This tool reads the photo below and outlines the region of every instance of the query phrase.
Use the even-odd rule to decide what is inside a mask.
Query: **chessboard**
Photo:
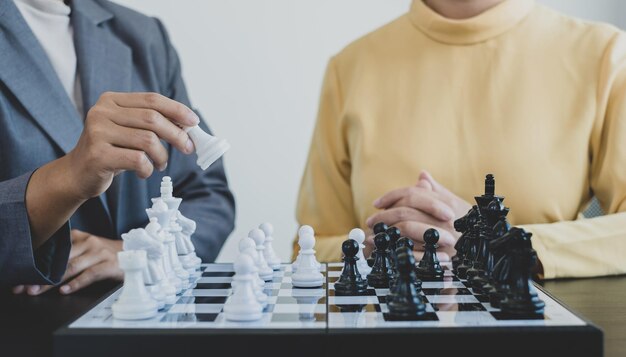
[[[231,291],[230,283],[234,274],[232,264],[204,264],[175,304],[167,306],[154,318],[136,321],[124,321],[113,319],[111,307],[121,290],[114,291],[86,313],[56,333],[54,338],[55,356],[163,356],[221,353],[249,356],[253,353],[290,356],[367,355],[398,353],[402,350],[447,355],[511,356],[516,355],[549,356],[557,355],[580,356],[600,356],[602,352],[602,331],[571,311],[536,284],[539,296],[546,304],[543,318],[510,319],[491,306],[485,296],[474,294],[468,283],[455,276],[448,265],[444,264],[445,274],[443,281],[424,281],[420,295],[427,305],[426,314],[413,321],[394,321],[390,319],[385,301],[388,290],[369,288],[365,294],[358,296],[337,296],[333,286],[340,275],[343,263],[322,264],[321,270],[327,282],[320,288],[294,288],[291,283],[291,265],[283,265],[274,274],[274,279],[266,284],[264,292],[270,297],[262,319],[251,322],[235,322],[224,319],[222,308]]]

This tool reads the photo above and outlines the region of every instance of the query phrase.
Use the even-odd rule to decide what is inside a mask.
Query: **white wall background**
[[[226,155],[227,174],[238,203],[236,229],[223,248],[218,260],[231,262],[236,254],[236,242],[252,228],[267,220],[275,225],[275,249],[286,262],[290,256],[292,238],[297,229],[294,213],[298,188],[305,162],[316,113],[322,78],[328,59],[353,40],[399,16],[409,8],[410,0],[130,0],[116,0],[117,2],[161,19],[165,24],[183,62],[183,73],[194,106],[199,108],[216,134],[229,140],[233,147]],[[617,24],[626,23],[626,0],[542,0],[545,4],[575,16]]]

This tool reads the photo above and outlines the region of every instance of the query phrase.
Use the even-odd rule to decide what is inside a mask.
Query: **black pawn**
[[[436,254],[436,250],[438,247],[439,234],[437,230],[432,228],[425,231],[423,238],[425,242],[424,247],[424,254],[416,269],[418,277],[422,280],[429,281],[433,281],[442,280],[444,273]]]
[[[383,222],[379,222],[375,224],[373,228],[374,234],[384,233],[389,227]]]
[[[376,248],[373,253],[374,261],[371,272],[367,276],[368,285],[375,288],[389,288],[389,284],[392,272],[391,272],[389,259],[387,250],[390,242],[390,238],[385,232],[376,234],[374,238],[374,243]]]
[[[334,285],[335,291],[337,295],[361,295],[365,293],[367,289],[367,281],[363,279],[359,271],[356,263],[359,258],[356,256],[359,250],[359,245],[355,240],[349,239],[343,242],[342,246],[344,265],[341,275]]]
[[[399,251],[397,258],[398,260],[398,279],[394,289],[394,293],[391,298],[387,298],[387,305],[389,309],[389,317],[393,320],[410,320],[417,319],[425,314],[426,306],[420,297],[412,281],[416,279],[414,270],[415,260],[412,253],[406,248]]]

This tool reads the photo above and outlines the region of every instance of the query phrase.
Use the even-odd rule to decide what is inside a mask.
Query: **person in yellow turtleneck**
[[[370,230],[378,220],[399,227],[404,234],[420,243],[423,232],[432,226],[440,230],[441,259],[451,257],[458,234],[453,228],[453,221],[467,212],[475,195],[482,192],[485,173],[495,174],[498,193],[506,197],[505,203],[510,207],[509,221],[533,233],[533,246],[537,250],[545,278],[574,277],[626,273],[626,34],[607,24],[595,24],[565,16],[529,0],[414,0],[408,13],[349,45],[329,62],[321,96],[319,114],[299,195],[297,214],[299,222],[316,228],[318,259],[333,262],[341,258],[341,244],[350,228],[359,227]],[[590,219],[577,219],[595,195],[607,215]]]

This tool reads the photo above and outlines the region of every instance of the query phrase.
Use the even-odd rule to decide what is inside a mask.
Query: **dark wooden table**
[[[6,291],[0,292],[0,356],[30,356],[45,357],[52,356],[52,333],[60,327],[72,321],[90,308],[107,292],[115,287],[115,283],[99,283],[71,296],[60,296],[55,290],[38,297],[14,296]],[[593,322],[604,330],[605,348],[605,357],[626,356],[626,276],[602,278],[549,281],[543,283],[544,287],[556,297],[582,316]]]

